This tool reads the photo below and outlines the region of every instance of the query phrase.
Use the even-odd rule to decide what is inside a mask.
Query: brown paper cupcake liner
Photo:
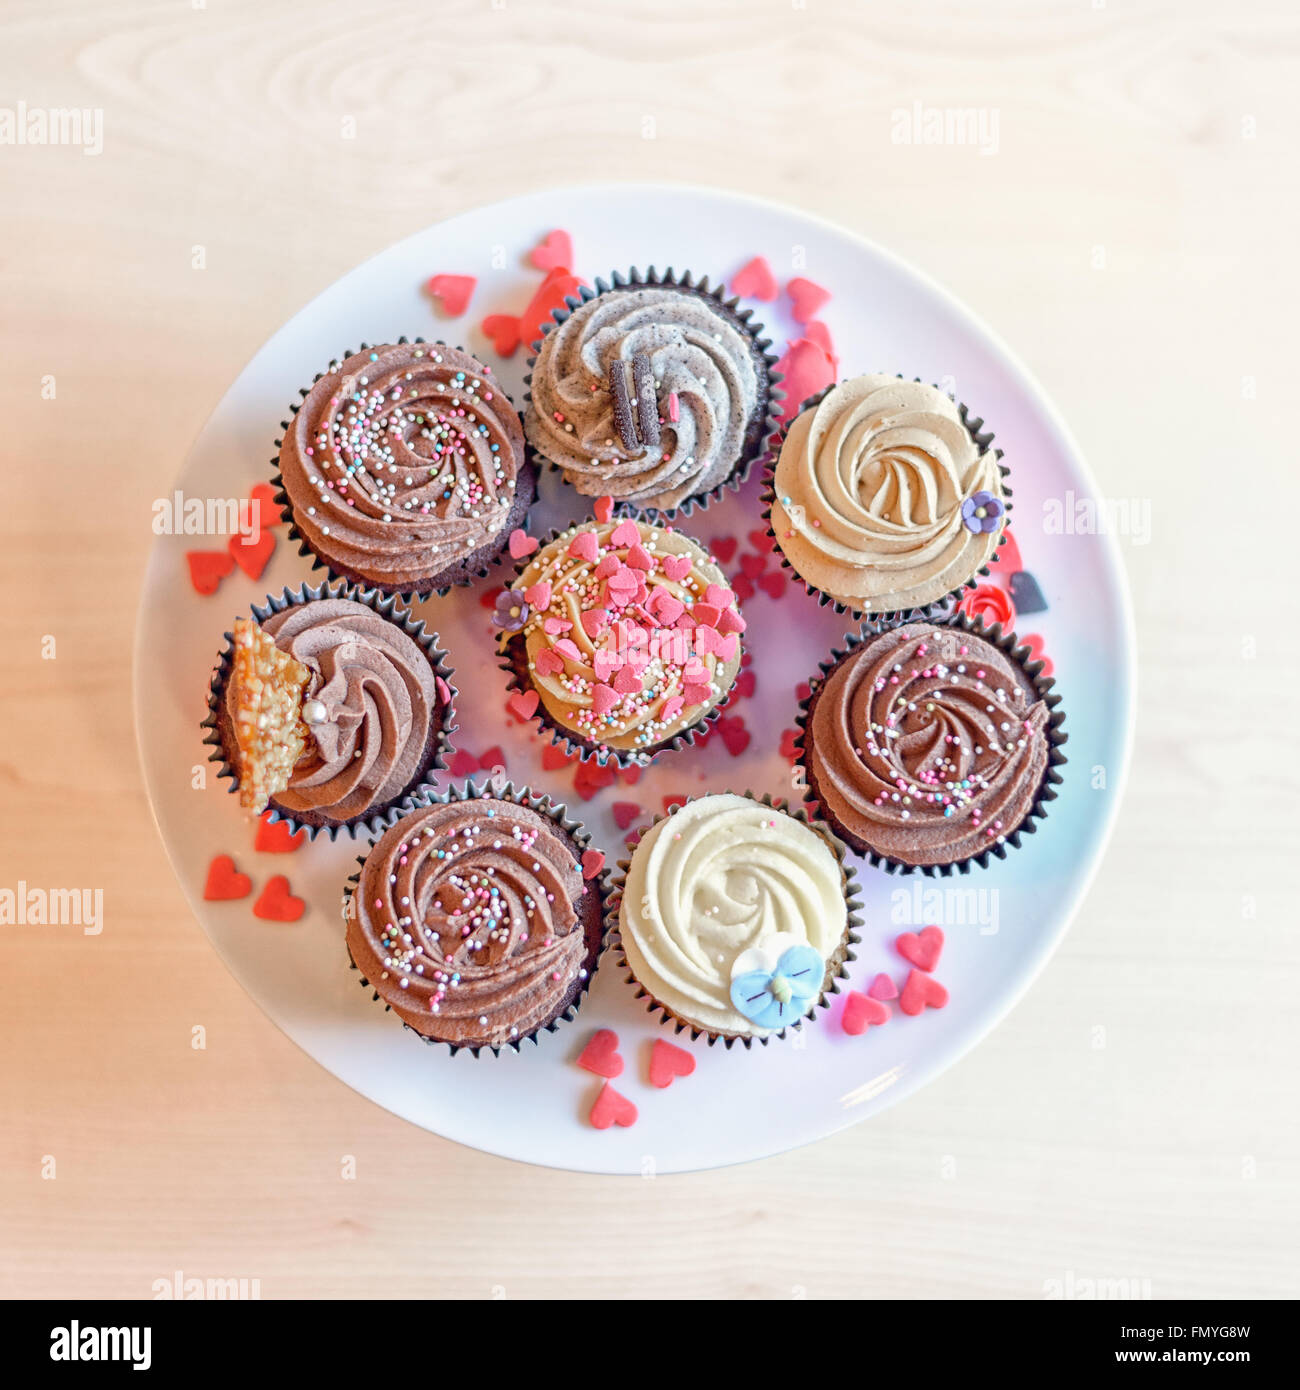
[[[1046,816],[1063,778],[1058,769],[1069,760],[1061,749],[1069,737],[1063,728],[1065,717],[1059,694],[1054,693],[1055,679],[1042,674],[1044,662],[1032,659],[1031,649],[1019,644],[1015,632],[1003,633],[1000,623],[990,626],[963,613],[955,613],[944,619],[909,617],[865,623],[857,633],[848,633],[821,664],[809,696],[800,702],[796,720],[797,732],[794,743],[805,778],[805,803],[815,806],[840,837],[873,866],[892,874],[919,873],[927,877],[946,877],[969,873],[973,864],[986,869],[993,858],[1006,859],[1009,847],[1018,850],[1025,835],[1033,834]],[[853,651],[887,631],[913,621],[927,621],[936,626],[957,627],[998,647],[1030,677],[1037,695],[1050,709],[1046,732],[1049,747],[1047,767],[1033,803],[1018,826],[978,854],[940,865],[913,865],[866,847],[861,849],[835,826],[818,796],[810,763],[807,722],[823,683],[837,663]]]
[[[696,281],[690,271],[678,275],[671,266],[661,274],[651,265],[644,275],[634,266],[625,274],[613,271],[608,281],[597,277],[594,289],[583,284],[578,295],[565,299],[566,309],[553,311],[553,324],[546,325],[542,338],[582,305],[611,290],[634,290],[648,288],[678,288],[709,300],[717,312],[741,330],[753,343],[756,362],[761,360],[767,372],[764,393],[747,429],[744,452],[730,475],[720,483],[702,493],[688,496],[676,507],[668,509],[653,508],[626,501],[614,503],[618,515],[645,518],[681,519],[703,511],[728,493],[740,490],[756,462],[763,458],[772,435],[779,427],[781,406],[786,394],[778,387],[784,376],[775,370],[778,356],[771,351],[771,340],[762,336],[763,324],[751,323],[753,308],[741,308],[739,296],[726,297],[725,284],[710,288],[708,275]],[[531,382],[542,339],[531,343],[525,378],[524,413],[531,402]],[[535,449],[535,456],[543,465],[560,474],[567,486],[573,486],[562,467]]]
[[[584,962],[585,973],[573,998],[548,1021],[506,1043],[472,1045],[452,1043],[426,1036],[403,1020],[402,1027],[429,1047],[446,1047],[451,1056],[464,1050],[476,1058],[486,1050],[496,1056],[506,1049],[518,1053],[525,1042],[538,1042],[541,1032],[554,1033],[562,1024],[573,1021],[585,999],[607,942],[607,901],[610,888],[610,873],[604,868],[594,878],[584,881],[585,888],[579,916],[585,915],[584,930],[588,950]],[[429,805],[488,799],[507,801],[530,809],[551,819],[572,842],[578,862],[591,844],[591,836],[583,824],[570,818],[564,804],[554,801],[548,793],[534,793],[527,785],[517,788],[509,780],[496,789],[487,780],[477,785],[472,779],[459,786],[453,785],[441,793],[408,796],[396,821]],[[357,869],[349,878],[344,914],[355,912],[353,901],[367,855],[359,855]],[[371,990],[372,1000],[382,1003],[387,1013],[392,1008],[359,970],[345,942],[350,968],[357,973],[360,986]]]
[[[772,525],[772,507],[775,500],[775,470],[789,427],[798,416],[820,404],[838,383],[834,383],[804,400],[790,420],[781,425],[770,441],[770,448],[762,464],[760,503],[762,520],[770,536],[775,558],[821,607],[831,607],[836,614],[845,615],[862,622],[942,621],[956,610],[964,594],[976,588],[979,579],[990,574],[989,563],[984,565],[958,587],[926,605],[899,610],[873,612],[848,606],[803,578],[781,548]],[[973,417],[964,403],[956,402],[961,421],[977,444],[985,450],[993,443],[994,433],[985,429],[983,418]],[[1012,489],[1007,485],[1011,470],[1001,462],[1004,452],[995,446],[994,451],[1003,481],[1002,499],[1005,506],[1005,517],[995,552],[1004,545],[1012,507]],[[898,380],[907,379],[898,373]]]
[[[841,871],[848,915],[845,933],[837,951],[828,962],[828,980],[813,1007],[799,1019],[776,1032],[759,1035],[716,1034],[680,1017],[658,1000],[634,975],[624,948],[619,924],[622,900],[632,856],[617,861],[618,873],[611,885],[606,920],[606,936],[626,974],[625,981],[636,988],[635,998],[646,1000],[645,1009],[662,1024],[672,1026],[675,1035],[688,1030],[693,1042],[704,1036],[709,1046],[721,1042],[728,1051],[739,1041],[747,1050],[756,1042],[765,1046],[774,1039],[781,1039],[815,1017],[816,1010],[829,1008],[831,995],[839,993],[840,982],[848,978],[848,964],[857,958],[852,946],[859,945],[863,903],[858,894],[858,879],[854,868],[847,860],[847,849],[828,824],[811,816],[808,811],[765,793],[760,797],[749,791],[737,794],[790,816],[827,838]],[[660,822],[671,817],[679,807],[658,815],[643,831],[641,839]],[[680,803],[686,805],[718,792],[703,792]]]
[[[317,372],[310,385],[299,389],[299,401],[290,404],[290,418],[280,422],[281,436],[276,442],[276,452],[271,461],[273,495],[282,519],[287,523],[289,538],[298,542],[298,553],[312,561],[312,570],[324,570],[333,579],[388,596],[400,597],[407,602],[445,596],[455,587],[468,586],[488,576],[501,560],[512,531],[525,527],[527,514],[537,496],[538,456],[525,437],[524,458],[519,471],[514,503],[499,533],[478,550],[443,569],[464,569],[465,573],[451,582],[438,585],[439,571],[425,580],[403,585],[380,583],[317,554],[297,525],[280,469],[280,454],[284,437],[312,387],[327,372]],[[431,348],[444,347],[475,356],[459,345],[403,335],[396,340],[397,344],[428,344]],[[349,349],[334,358],[336,363],[374,346],[363,341],[357,349]],[[497,388],[510,400],[508,393],[498,384]]]
[[[284,822],[292,834],[304,830],[310,840],[325,833],[332,842],[342,830],[354,837],[361,830],[378,836],[401,815],[405,801],[420,787],[432,787],[432,774],[447,767],[452,745],[451,735],[456,732],[455,703],[458,692],[451,679],[454,673],[436,631],[426,630],[426,624],[399,605],[397,597],[334,580],[312,587],[305,583],[295,589],[285,588],[280,595],[268,595],[263,605],[251,604],[251,613],[259,623],[289,607],[325,598],[344,598],[362,603],[406,632],[427,655],[436,676],[446,684],[451,697],[442,710],[438,729],[431,734],[418,781],[379,807],[350,822],[306,821],[271,803],[269,823]],[[208,761],[219,764],[218,779],[230,779],[228,790],[233,795],[239,788],[239,775],[227,758],[222,735],[222,700],[233,657],[233,630],[225,633],[225,644],[210,682],[208,701],[209,713],[200,726],[205,732],[203,744],[212,748]]]
[[[648,766],[663,753],[692,747],[699,736],[721,717],[725,695],[700,719],[665,742],[643,751],[610,748],[585,739],[560,725],[546,709],[539,696],[537,709],[529,721],[550,735],[553,744],[583,761],[594,761],[602,767],[612,764],[622,769]],[[498,665],[508,675],[507,698],[514,692],[525,693],[535,689],[527,673],[524,636],[522,632],[511,635],[501,647]],[[539,551],[554,543],[581,522],[568,527],[552,529],[548,536],[539,542]],[[528,566],[531,555],[516,567],[515,580],[519,578]],[[709,554],[706,545],[688,536],[705,555]]]

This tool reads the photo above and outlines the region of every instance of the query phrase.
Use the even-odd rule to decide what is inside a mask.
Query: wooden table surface
[[[160,1277],[258,1278],[262,1296],[1041,1296],[1070,1281],[1127,1279],[1156,1295],[1300,1295],[1297,910],[1283,870],[1296,863],[1297,649],[1288,632],[1300,491],[1294,444],[1300,17],[1287,0],[857,4],[842,0],[660,0],[655,4],[471,0],[400,4],[9,0],[0,19],[0,107],[101,109],[102,148],[0,144],[0,280],[5,501],[0,512],[0,885],[93,883],[105,892],[104,933],[0,924],[0,1294],[148,1297]],[[1029,995],[974,1053],[912,1099],[826,1142],[730,1171],[644,1180],[556,1174],[480,1155],[417,1130],[359,1097],[298,1051],[240,991],[191,918],[156,835],[137,768],[131,717],[131,636],[153,513],[205,417],[255,348],[310,297],[375,250],[443,216],[523,190],[627,178],[705,183],[773,197],[863,231],[943,280],[1015,346],[1065,412],[1107,496],[1149,500],[1152,536],[1123,541],[1139,628],[1141,706],[1131,783],[1110,854],[1066,941]],[[985,114],[984,145],[898,146],[890,129],[915,107]]]

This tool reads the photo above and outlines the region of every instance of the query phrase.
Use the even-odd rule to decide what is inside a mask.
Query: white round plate
[[[850,979],[861,989],[881,970],[901,981],[907,968],[892,943],[909,926],[940,922],[948,938],[937,973],[952,993],[948,1006],[850,1036],[838,1026],[843,995],[792,1038],[749,1049],[693,1044],[649,1015],[608,952],[577,1019],[517,1053],[479,1056],[426,1046],[373,1000],[347,962],[340,915],[343,887],[367,841],[321,838],[291,854],[254,853],[252,829],[206,757],[199,728],[210,673],[233,619],[272,591],[322,577],[284,536],[258,583],[237,570],[208,598],[189,585],[185,550],[224,547],[224,537],[160,535],[149,563],[136,633],[136,719],[142,762],[155,816],[181,886],[222,959],[265,1012],[301,1047],[348,1085],[415,1124],[470,1146],[535,1164],[617,1174],[693,1170],[766,1156],[826,1136],[902,1098],[953,1063],[998,1022],[1046,962],[1090,882],[1111,830],[1130,750],[1134,647],[1127,594],[1113,541],[1097,534],[1046,534],[1044,502],[1094,497],[1091,475],[1052,404],[999,339],[933,282],[857,235],[777,205],[702,189],[630,185],[537,193],[468,212],[412,236],[344,276],[273,335],[228,390],[189,454],[175,485],[186,498],[242,498],[264,478],[289,404],[331,358],[359,345],[415,335],[462,344],[489,362],[518,403],[526,354],[499,362],[478,328],[487,313],[520,311],[540,280],[526,253],[554,227],[571,231],[577,271],[587,279],[650,264],[728,279],[754,254],[765,254],[781,282],[802,273],[835,292],[824,312],[844,373],[895,371],[946,385],[993,429],[1013,474],[1015,536],[1050,606],[1017,626],[1044,636],[1066,710],[1066,780],[1042,827],[1004,860],[949,880],[890,876],[859,865],[866,920]],[[500,745],[511,779],[550,792],[584,822],[612,864],[626,853],[609,805],[633,800],[653,815],[668,795],[727,789],[795,795],[779,738],[796,720],[796,689],[851,625],[792,584],[780,600],[761,592],[745,605],[757,691],[734,707],[753,735],[749,750],[734,758],[716,736],[704,750],[664,755],[634,786],[616,785],[585,804],[575,795],[572,768],[544,772],[539,737],[509,723],[481,591],[503,584],[511,570],[499,566],[488,581],[418,606],[448,648],[460,691],[458,747],[480,754]],[[284,872],[309,909],[295,925],[258,921],[245,901],[204,902],[206,868],[215,854],[228,852],[259,889],[272,874]],[[635,1126],[597,1132],[585,1120],[601,1081],[573,1064],[586,1039],[602,1025],[617,1030],[626,1067],[616,1086],[640,1108]],[[757,479],[682,525],[706,541],[731,535],[751,554],[747,533],[761,527]],[[436,272],[478,276],[470,312],[454,322],[439,317],[420,287]],[[699,1066],[661,1091],[645,1078],[651,1039],[662,1037],[691,1048]],[[576,493],[549,474],[529,525],[535,533],[586,515]],[[799,332],[784,296],[755,308],[779,348]]]

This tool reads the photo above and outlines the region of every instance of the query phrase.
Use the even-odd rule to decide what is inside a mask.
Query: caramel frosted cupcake
[[[621,947],[633,981],[666,1018],[715,1040],[763,1040],[800,1022],[836,990],[855,939],[851,881],[843,865],[843,850],[823,827],[750,796],[723,792],[693,799],[654,823],[639,841],[626,868],[618,912]]]
[[[985,569],[1001,540],[1009,494],[991,434],[979,432],[980,421],[969,422],[966,411],[936,387],[879,373],[847,380],[812,400],[790,425],[769,478],[769,524],[779,552],[809,590],[857,614],[885,614],[929,607],[962,589]]]
[[[584,831],[564,818],[564,808],[508,787],[498,795],[470,786],[447,799],[414,808],[384,834],[364,858],[347,914],[347,949],[364,982],[405,1024],[430,1042],[471,1049],[512,1047],[574,1013],[595,968],[603,940],[604,878],[583,879]]]
[[[245,809],[259,814],[269,806],[276,816],[314,831],[365,824],[377,830],[411,791],[425,784],[444,762],[454,724],[450,670],[433,634],[391,600],[368,591],[336,586],[290,591],[237,622],[210,687],[207,739]]]
[[[743,619],[723,572],[692,539],[673,529],[625,519],[570,527],[539,550],[499,600],[495,617],[505,669],[512,673],[525,712],[533,712],[569,750],[623,763],[648,762],[657,751],[684,743],[728,694],[740,669]]]
[[[1014,637],[961,618],[948,624],[912,623],[856,638],[824,665],[801,720],[801,755],[809,792],[829,824],[849,845],[888,869],[967,870],[971,862],[986,863],[990,852],[1002,857],[1054,797],[1064,735],[1051,680],[1041,678],[1039,665],[1025,666],[1026,649],[1016,649]]]
[[[661,279],[652,268],[644,279],[634,269],[628,278],[615,274],[612,287],[603,281],[546,333],[531,364],[524,426],[530,442],[581,494],[606,495],[638,509],[666,512],[703,503],[726,485],[739,485],[774,425],[778,406],[772,357],[748,313],[703,281],[675,277],[671,269]]]
[[[522,521],[535,495],[535,467],[527,461],[520,419],[507,394],[491,379],[490,369],[467,353],[443,344],[405,341],[354,352],[319,376],[287,424],[277,460],[280,501],[290,509],[294,533],[309,553],[334,576],[391,593],[427,595],[480,577]]]

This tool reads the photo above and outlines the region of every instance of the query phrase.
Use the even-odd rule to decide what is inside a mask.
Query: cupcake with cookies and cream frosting
[[[869,374],[845,381],[809,401],[789,427],[770,470],[768,520],[777,551],[810,591],[856,614],[879,615],[931,607],[962,590],[985,570],[1000,543],[1010,499],[999,451],[965,409],[936,387],[883,374]]]
[[[657,274],[652,267],[645,277],[614,275],[612,285],[600,280],[543,336],[531,364],[524,422],[528,440],[581,494],[612,496],[616,502],[641,510],[669,513],[706,504],[728,486],[738,486],[774,428],[779,404],[773,356],[748,312],[704,280]]]
[[[799,1023],[835,992],[856,938],[852,880],[843,863],[843,849],[823,826],[748,795],[721,792],[688,801],[654,823],[639,840],[625,869],[618,905],[618,938],[632,979],[665,1018],[713,1040],[760,1042]]]
[[[745,622],[724,573],[696,542],[670,527],[614,518],[569,528],[541,547],[498,600],[494,617],[503,663],[518,690],[515,707],[549,727],[555,741],[580,754],[627,764],[648,762],[658,751],[685,743],[728,695],[740,670]],[[608,515],[608,498],[597,509]]]

